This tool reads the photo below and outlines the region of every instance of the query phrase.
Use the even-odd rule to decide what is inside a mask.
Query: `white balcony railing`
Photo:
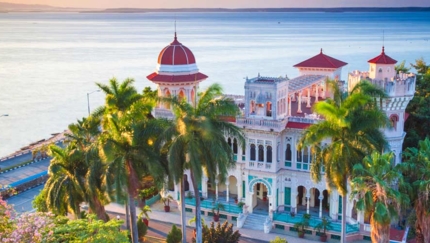
[[[253,118],[237,117],[236,120],[236,125],[240,127],[245,126],[243,127],[258,128],[262,128],[271,129],[279,131],[285,128],[286,122],[286,120],[269,120],[258,118]]]
[[[173,119],[174,117],[174,116],[171,110],[160,108],[155,108],[154,111],[154,116],[158,118],[162,118]]]

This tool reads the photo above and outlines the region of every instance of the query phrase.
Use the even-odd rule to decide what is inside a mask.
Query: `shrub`
[[[238,230],[234,231],[233,230],[233,224],[229,224],[226,220],[222,225],[218,222],[216,228],[214,222],[211,223],[210,228],[206,225],[203,226],[203,242],[213,242],[234,243],[238,243],[241,235]],[[195,242],[195,239],[193,239],[193,242]]]
[[[173,225],[171,231],[168,233],[166,241],[168,243],[180,243],[182,239],[182,234],[181,230],[176,227],[176,225]]]
[[[138,237],[140,238],[142,238],[146,235],[147,231],[148,228],[144,222],[142,217],[138,217],[137,223],[138,233]]]
[[[270,243],[288,243],[288,241],[284,238],[280,238],[278,235],[276,238],[270,241]]]

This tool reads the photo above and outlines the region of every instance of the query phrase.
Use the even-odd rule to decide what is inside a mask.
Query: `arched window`
[[[302,158],[302,151],[298,150],[297,151],[297,162],[302,162],[303,161]]]
[[[308,148],[304,148],[303,151],[303,161],[304,163],[308,163],[309,161],[309,153]]]
[[[168,88],[167,87],[164,91],[164,97],[169,98],[171,97],[171,94]],[[164,106],[165,106],[165,109],[170,109],[170,103],[166,102]]]
[[[383,70],[381,69],[383,68],[379,68],[378,72],[381,73],[382,73]]]
[[[264,147],[263,145],[259,145],[258,148],[258,161],[260,162],[264,162]]]
[[[231,138],[228,138],[227,141],[230,148],[231,148],[232,143],[231,142]]]
[[[396,132],[397,126],[397,122],[398,124],[399,119],[398,115],[394,114],[392,114],[389,119],[392,127]]]
[[[272,148],[271,146],[267,146],[266,150],[267,149],[266,153],[267,155],[266,154],[267,160],[267,162],[270,162],[271,164],[272,160]]]
[[[255,114],[255,101],[253,100],[251,100],[250,105],[250,114]]]
[[[271,117],[272,115],[272,104],[271,102],[267,102],[266,105],[266,116]]]
[[[251,144],[250,147],[250,159],[251,161],[255,161],[256,159],[256,146],[253,144]]]
[[[291,145],[289,144],[288,143],[285,151],[285,160],[290,162],[292,160],[292,156]]]
[[[181,100],[186,99],[184,90],[182,89],[181,89],[178,95],[180,101]]]
[[[233,140],[233,150],[234,154],[237,154],[238,152],[238,147],[237,140],[235,137]]]

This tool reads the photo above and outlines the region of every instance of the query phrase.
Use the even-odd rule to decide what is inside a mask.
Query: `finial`
[[[322,54],[323,53],[323,49],[321,48],[320,50],[320,54]]]
[[[174,29],[175,30],[174,35],[174,39],[177,40],[176,26],[176,14],[175,16]]]
[[[384,46],[382,46],[382,54],[384,54],[385,53]]]

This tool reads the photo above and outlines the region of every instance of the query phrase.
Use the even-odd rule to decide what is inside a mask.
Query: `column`
[[[226,181],[225,186],[226,184],[226,202],[229,202],[229,181]]]
[[[240,202],[242,198],[242,180],[237,179],[237,183],[236,185],[238,194],[237,192],[238,203],[239,202]]]
[[[325,83],[326,82],[322,83],[322,94],[321,96],[324,100],[325,98],[326,92]]]
[[[310,100],[311,100],[310,95],[311,91],[311,87],[309,87],[308,90],[307,105],[306,107],[309,108],[311,107]]]
[[[291,202],[291,211],[295,213],[297,213],[297,198],[298,194],[297,187],[294,182],[292,185]]]
[[[208,193],[206,192],[208,191],[207,184],[208,178],[204,177],[202,177],[202,197],[207,198],[208,194],[207,196]]]
[[[320,195],[318,199],[320,200],[319,203],[319,218],[322,218],[322,201],[324,198],[324,196]]]
[[[319,101],[318,100],[319,94],[319,85],[316,85],[316,91],[315,98],[315,102]]]
[[[288,116],[291,116],[291,97],[288,97]]]
[[[301,106],[301,102],[302,98],[301,100],[302,96],[302,92],[299,92],[298,104],[298,108],[297,113],[302,113]]]
[[[219,183],[218,179],[215,180],[216,188],[216,200],[218,200],[218,181]]]
[[[309,214],[310,200],[310,194],[307,194],[306,196],[307,206],[307,210],[306,208],[307,212],[306,210],[307,214]]]

